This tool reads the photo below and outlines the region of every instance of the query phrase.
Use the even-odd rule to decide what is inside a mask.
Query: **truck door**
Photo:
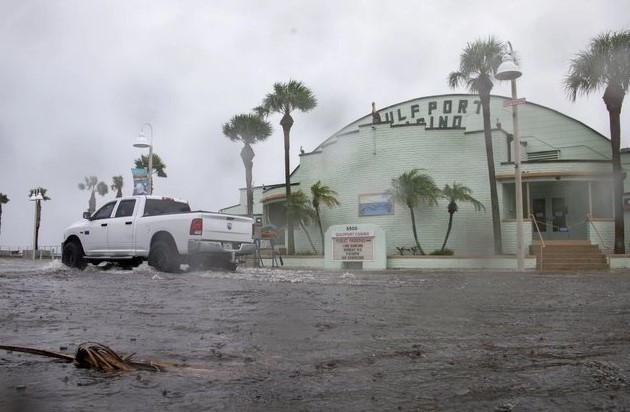
[[[113,201],[106,204],[93,214],[89,222],[84,228],[81,239],[84,250],[88,255],[94,254],[99,255],[106,254],[108,247],[108,227],[111,216],[117,202],[118,201]]]
[[[110,255],[126,255],[130,254],[133,247],[133,239],[135,216],[134,212],[136,205],[136,199],[121,200],[116,209],[113,217],[109,219],[108,230],[108,247]]]

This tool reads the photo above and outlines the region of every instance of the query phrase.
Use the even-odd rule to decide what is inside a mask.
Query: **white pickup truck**
[[[154,196],[133,196],[118,198],[107,203],[91,215],[85,211],[82,220],[75,223],[65,230],[62,246],[62,262],[69,267],[84,269],[88,263],[115,262],[125,267],[135,267],[147,259],[149,265],[161,271],[178,272],[181,264],[188,264],[192,269],[215,268],[235,270],[241,256],[253,253],[255,249],[253,241],[253,219],[246,217],[201,211],[191,211],[188,203],[184,200]]]

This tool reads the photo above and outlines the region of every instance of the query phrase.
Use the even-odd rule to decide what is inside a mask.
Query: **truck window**
[[[182,202],[178,202],[173,200],[161,199],[147,199],[143,216],[151,216],[184,213],[190,212],[190,208],[188,203]]]
[[[135,207],[136,199],[131,199],[127,200],[122,200],[119,204],[117,209],[116,210],[115,217],[125,217],[132,216]]]
[[[116,203],[116,201],[115,201],[107,203],[103,206],[92,216],[92,220],[96,220],[109,218],[111,215],[113,210]]]

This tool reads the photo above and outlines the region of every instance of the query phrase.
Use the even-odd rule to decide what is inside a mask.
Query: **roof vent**
[[[550,151],[545,151],[531,152],[527,153],[528,161],[552,161],[559,160],[560,156],[560,150],[548,150]]]

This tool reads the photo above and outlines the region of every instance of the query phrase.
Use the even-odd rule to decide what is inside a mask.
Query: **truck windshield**
[[[161,199],[147,199],[143,216],[149,216],[162,215],[184,213],[190,212],[190,208],[188,204],[183,202],[178,202],[173,200]]]

